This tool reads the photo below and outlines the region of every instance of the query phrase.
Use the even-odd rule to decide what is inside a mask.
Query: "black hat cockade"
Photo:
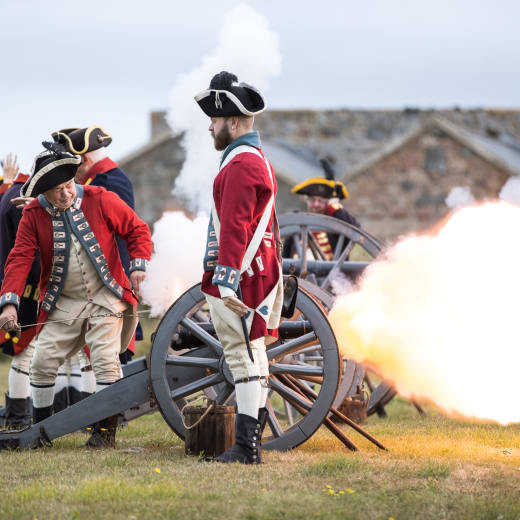
[[[20,189],[20,195],[24,197],[35,197],[42,193],[70,180],[74,177],[81,162],[81,158],[66,151],[61,143],[46,142],[42,143],[46,150],[38,155],[35,159],[30,177]]]
[[[214,76],[210,83],[209,89],[204,90],[196,95],[195,99],[201,108],[208,117],[254,116],[265,110],[266,106],[264,97],[260,91],[254,87],[243,82],[239,83],[236,75],[223,71]]]
[[[112,138],[104,129],[96,125],[85,128],[69,128],[60,130],[51,134],[55,142],[62,144],[68,152],[77,155],[82,155],[107,146],[112,142]]]
[[[335,180],[335,173],[331,164],[327,159],[321,159],[320,162],[325,174],[325,177],[319,177],[311,178],[293,187],[291,191],[296,194],[312,196],[317,196],[329,199],[332,198],[345,199],[349,197],[348,192],[344,184],[340,181]]]

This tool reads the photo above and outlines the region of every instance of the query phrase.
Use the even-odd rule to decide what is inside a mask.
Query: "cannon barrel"
[[[326,276],[337,263],[333,261],[309,260],[307,262],[307,272],[313,274],[318,277]],[[345,274],[360,274],[369,264],[369,262],[365,262],[345,261],[340,266],[340,271]],[[299,259],[283,259],[283,270],[284,274],[292,274],[299,275],[300,273],[302,261]]]
[[[281,323],[279,329],[279,338],[285,340],[299,337],[313,330],[309,322],[307,321],[287,321]],[[188,348],[194,348],[199,347],[204,344],[203,342],[186,329],[183,328],[175,334],[171,343],[171,347],[175,350],[182,350]],[[213,324],[209,322],[207,323],[197,323],[197,325],[210,334],[215,335],[215,330]]]

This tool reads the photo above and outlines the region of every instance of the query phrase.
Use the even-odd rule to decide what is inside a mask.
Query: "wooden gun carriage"
[[[280,339],[267,348],[270,369],[268,406],[269,418],[263,441],[265,449],[288,450],[306,442],[323,423],[338,436],[349,449],[358,449],[331,419],[331,414],[340,418],[379,447],[385,448],[364,430],[337,411],[342,401],[358,389],[367,378],[363,366],[340,356],[335,335],[327,319],[327,312],[332,305],[331,283],[338,272],[354,280],[381,250],[383,244],[365,232],[330,217],[295,212],[280,218],[281,239],[294,242],[298,257],[283,260],[284,273],[293,273],[301,277],[294,316],[280,323]],[[200,285],[195,285],[181,296],[167,311],[153,335],[153,342],[148,356],[136,359],[123,367],[123,378],[100,392],[22,431],[5,431],[0,433],[0,449],[27,449],[49,443],[56,438],[79,430],[107,417],[120,413],[130,420],[157,409],[174,432],[183,439],[185,434],[181,410],[190,400],[202,394],[218,404],[232,404],[234,396],[233,379],[223,355],[222,347],[216,336]],[[317,230],[338,235],[333,261],[326,259],[315,242],[314,234]],[[395,393],[390,385],[383,383],[372,392],[368,411],[381,413],[382,407]],[[353,260],[355,249],[360,249],[360,260]],[[312,251],[313,259],[308,258],[308,250]]]

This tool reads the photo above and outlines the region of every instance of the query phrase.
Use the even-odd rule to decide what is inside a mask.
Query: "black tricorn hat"
[[[340,181],[336,181],[334,171],[330,162],[326,159],[321,159],[320,161],[326,177],[319,177],[311,178],[293,187],[291,191],[296,194],[312,196],[318,196],[329,199],[334,198],[345,199],[349,197],[348,192],[344,184]]]
[[[82,155],[107,146],[112,142],[112,138],[104,129],[96,125],[85,128],[69,128],[60,130],[52,133],[53,140],[62,144],[68,152],[78,155]]]
[[[210,83],[209,89],[204,90],[196,95],[195,99],[206,115],[210,117],[253,116],[260,113],[265,110],[266,106],[264,97],[260,91],[254,87],[243,82],[239,83],[236,75],[223,71],[214,76]]]
[[[63,183],[68,181],[74,177],[81,161],[81,158],[64,150],[63,146],[58,143],[44,142],[43,144],[46,150],[38,155],[35,159],[30,177],[20,189],[20,195],[24,197],[34,197]]]

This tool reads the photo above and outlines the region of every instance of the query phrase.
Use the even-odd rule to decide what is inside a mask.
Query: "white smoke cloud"
[[[218,171],[219,152],[214,151],[213,142],[208,130],[210,121],[194,100],[194,95],[208,87],[211,79],[218,72],[226,70],[237,75],[239,80],[253,85],[263,91],[267,89],[271,79],[279,74],[281,69],[281,55],[279,49],[279,38],[269,27],[268,19],[248,5],[238,4],[227,15],[218,37],[218,43],[214,50],[203,58],[201,64],[188,73],[180,75],[169,97],[169,109],[167,119],[174,133],[184,133],[183,145],[186,151],[186,159],[173,191],[188,200],[193,211],[210,211],[212,181]]]
[[[499,194],[499,198],[503,201],[516,204],[520,204],[520,178],[516,177],[510,177],[504,185],[501,190]]]
[[[249,6],[240,3],[228,13],[219,34],[216,49],[202,59],[201,64],[187,74],[181,74],[169,96],[168,121],[175,135],[184,132],[183,145],[186,151],[186,158],[179,176],[175,182],[174,192],[190,203],[190,209],[199,214],[193,222],[181,212],[168,212],[155,224],[153,233],[154,251],[146,279],[141,288],[144,302],[151,307],[151,315],[156,316],[164,313],[177,297],[202,278],[202,266],[211,201],[213,179],[218,172],[219,152],[214,151],[213,142],[208,130],[209,121],[194,99],[194,95],[208,87],[211,78],[220,71],[227,70],[237,75],[240,80],[251,84],[263,91],[268,88],[270,79],[279,74],[281,69],[281,59],[278,36],[269,29],[268,20]]]
[[[151,316],[161,316],[177,298],[190,287],[201,280],[203,270],[202,266],[208,222],[206,215],[200,215],[193,221],[189,219],[181,212],[166,212],[155,224],[152,238],[154,245],[154,252],[148,270],[147,276],[141,287],[143,302],[151,307]]]
[[[452,209],[456,209],[460,207],[468,205],[476,201],[470,189],[471,188],[457,186],[452,189],[446,198],[445,202],[448,207]]]

